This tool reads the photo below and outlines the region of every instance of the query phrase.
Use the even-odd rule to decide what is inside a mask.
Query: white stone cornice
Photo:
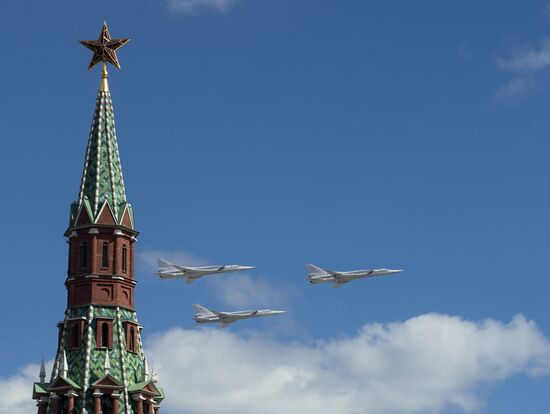
[[[138,394],[132,394],[132,400],[137,401],[141,401],[139,400],[143,401],[148,400],[140,393]]]

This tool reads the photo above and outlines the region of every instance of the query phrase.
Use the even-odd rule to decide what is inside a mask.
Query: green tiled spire
[[[96,218],[106,200],[117,219],[122,214],[126,200],[125,190],[117,142],[113,108],[110,93],[107,88],[101,88],[98,93],[95,111],[90,132],[86,153],[83,172],[77,204],[80,210],[86,199],[88,202],[94,219]]]

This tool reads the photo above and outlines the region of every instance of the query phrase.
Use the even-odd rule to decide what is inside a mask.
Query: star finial
[[[101,62],[106,63],[106,62],[110,63],[119,69],[122,68],[121,67],[116,54],[116,50],[120,48],[130,40],[129,38],[111,39],[111,37],[106,22],[104,22],[98,40],[84,40],[79,42],[93,52],[92,60],[89,65],[88,69],[90,69],[97,64]]]

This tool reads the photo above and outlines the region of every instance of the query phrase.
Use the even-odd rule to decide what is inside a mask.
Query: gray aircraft
[[[204,276],[232,272],[244,271],[254,269],[254,266],[227,265],[221,266],[211,266],[193,267],[177,265],[169,262],[159,257],[158,262],[159,270],[156,274],[162,279],[183,278],[187,284],[189,284],[198,279]]]
[[[309,272],[308,279],[311,284],[330,283],[334,283],[333,288],[339,288],[344,284],[357,279],[394,274],[401,272],[403,270],[384,269],[386,268],[374,269],[369,269],[353,271],[339,272],[324,268],[322,268],[312,264],[308,264],[307,268]]]
[[[231,312],[223,312],[212,310],[200,305],[196,304],[194,306],[196,312],[194,319],[196,322],[201,324],[208,323],[220,323],[221,327],[225,327],[234,322],[244,319],[269,316],[285,313],[287,311],[267,310],[255,310]]]

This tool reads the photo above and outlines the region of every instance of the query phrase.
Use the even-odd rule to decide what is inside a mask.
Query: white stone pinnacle
[[[68,371],[68,363],[66,353],[64,349],[63,351],[61,365],[61,376],[63,377],[67,377]]]
[[[151,373],[151,381],[152,379],[153,383],[157,383],[158,381],[158,374],[156,370],[156,364],[157,363],[153,362],[153,367]]]
[[[43,384],[45,383],[46,373],[44,358],[42,358],[40,370],[39,376],[40,380],[40,383]]]
[[[143,380],[145,381],[149,380],[149,371],[147,359],[144,355],[143,364]]]
[[[104,367],[104,371],[105,375],[108,375],[110,371],[111,367],[108,348],[107,350],[106,348]]]

